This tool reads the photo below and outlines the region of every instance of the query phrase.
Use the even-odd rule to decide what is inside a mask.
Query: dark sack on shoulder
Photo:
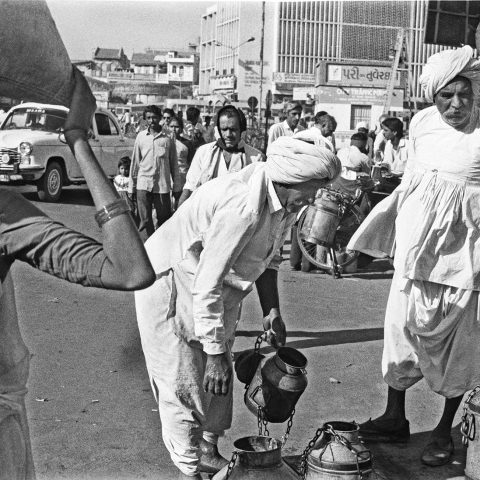
[[[0,95],[20,100],[63,105],[69,107],[74,85],[73,68],[70,60],[47,5],[44,0],[0,0]]]

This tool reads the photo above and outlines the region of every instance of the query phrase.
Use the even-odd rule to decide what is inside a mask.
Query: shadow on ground
[[[58,202],[54,203],[57,205],[76,205],[93,206],[94,204],[91,195],[89,191],[86,187],[77,186],[73,186],[64,189],[60,198]],[[23,191],[22,194],[27,200],[34,202],[39,202],[38,196],[36,191]]]
[[[288,346],[293,348],[300,349],[331,345],[337,345],[351,343],[360,343],[379,340],[383,340],[383,328],[367,328],[363,329],[351,329],[332,331],[319,332],[305,331],[288,331],[288,338],[297,337],[307,338],[306,339],[294,341],[288,340]],[[256,337],[263,332],[255,331],[238,330],[235,337]],[[270,353],[274,351],[273,347],[267,346],[260,349],[261,353]],[[243,351],[239,351],[234,354],[236,359]]]

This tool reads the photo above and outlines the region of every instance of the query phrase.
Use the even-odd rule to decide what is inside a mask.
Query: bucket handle
[[[254,347],[254,353],[259,354],[261,343],[267,339],[267,331],[265,331],[259,335],[258,336],[256,339]]]
[[[230,477],[235,466],[238,455],[238,453],[237,451],[233,451],[232,454],[232,456],[228,464],[227,471],[225,476],[225,480],[228,480],[229,476]]]
[[[469,441],[474,441],[476,434],[476,427],[475,416],[467,411],[467,406],[470,401],[480,390],[480,384],[471,391],[464,403],[464,409],[463,411],[461,428],[462,440],[463,445],[468,446]]]
[[[258,408],[264,408],[268,402],[268,401],[265,400],[265,394],[263,397],[264,401],[263,404],[259,403],[260,402],[256,400],[257,394],[262,393],[264,393],[264,391],[262,387],[262,385],[260,385],[256,387],[249,396],[253,402],[257,405]]]
[[[370,450],[364,450],[361,452],[357,452],[352,446],[351,442],[347,439],[335,431],[332,426],[327,423],[322,426],[323,427],[318,428],[314,436],[310,441],[301,456],[300,471],[303,480],[306,480],[307,468],[307,456],[313,449],[320,436],[325,433],[330,435],[338,442],[345,446],[351,453],[355,454],[357,473],[360,480],[363,480],[363,474],[360,469],[359,458],[362,455],[367,454],[367,458],[371,463],[372,455]],[[357,425],[355,421],[351,423]]]

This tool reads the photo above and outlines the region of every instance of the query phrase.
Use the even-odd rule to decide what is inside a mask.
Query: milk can
[[[462,442],[468,447],[466,460],[465,477],[468,480],[480,480],[480,386],[477,386],[468,396],[464,404],[464,412],[462,418],[461,432],[463,437]]]
[[[250,383],[246,388],[244,399],[247,408],[253,413],[260,416],[263,421],[275,423],[283,423],[293,415],[296,403],[307,386],[306,367],[307,361],[303,354],[293,348],[280,346],[274,355],[261,359]]]
[[[286,465],[281,456],[282,441],[266,436],[250,436],[238,439],[234,443],[234,452],[228,465],[221,469],[218,473],[213,476],[213,480],[236,480],[240,479],[263,480],[299,480],[300,478],[291,468]]]
[[[334,241],[337,230],[345,211],[346,206],[345,201],[345,195],[334,190],[326,189],[320,189],[315,200],[314,204],[308,207],[305,216],[299,236],[307,242],[328,247],[334,246]]]
[[[301,463],[301,471],[305,480],[362,480],[370,478],[372,470],[372,454],[360,441],[358,436],[359,426],[354,422],[331,421],[326,423],[318,429],[314,437],[303,452]]]

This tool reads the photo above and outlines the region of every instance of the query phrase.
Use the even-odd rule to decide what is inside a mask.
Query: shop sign
[[[321,86],[316,88],[316,93],[318,101],[321,104],[328,103],[339,104],[355,104],[378,105],[383,105],[385,101],[386,89],[376,88],[349,87],[341,88],[330,86]],[[391,107],[403,107],[403,103],[404,91],[401,89],[395,89],[392,96]]]
[[[293,100],[297,100],[310,101],[310,99],[314,99],[315,97],[316,89],[313,87],[294,87],[293,90]]]
[[[252,70],[251,71],[245,70],[244,77],[244,87],[258,87],[260,84],[260,74]],[[267,77],[263,76],[263,83],[267,83]]]
[[[235,87],[235,76],[231,75],[231,76],[218,77],[211,79],[211,83],[213,90],[224,89],[234,89]]]
[[[273,72],[272,77],[273,82],[283,84],[306,85],[315,85],[315,74],[297,73],[277,72]]]
[[[392,74],[392,69],[388,67],[377,66],[357,65],[331,64],[327,64],[327,70],[326,83],[330,85],[335,84],[345,86],[358,86],[385,87],[390,81]],[[400,72],[396,72],[395,82],[394,87],[401,87],[401,76]]]

